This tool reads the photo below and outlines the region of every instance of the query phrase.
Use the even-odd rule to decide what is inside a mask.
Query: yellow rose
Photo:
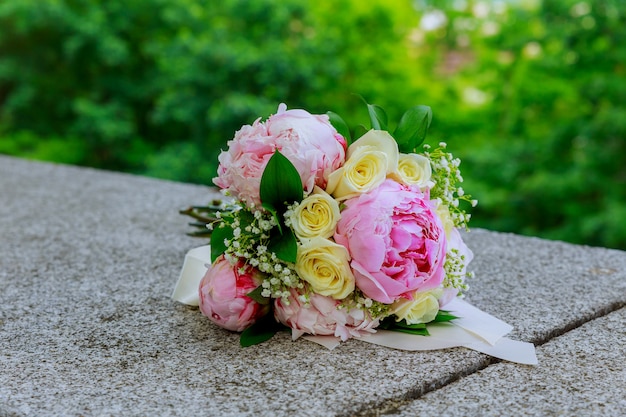
[[[399,181],[405,184],[418,186],[421,189],[430,188],[435,185],[431,180],[432,172],[430,161],[428,158],[422,155],[412,153],[410,154],[400,154],[399,159],[397,172]]]
[[[327,239],[319,237],[308,239],[301,239],[301,243],[298,248],[297,260],[295,269],[301,278],[310,284],[312,290],[316,293],[336,299],[342,299],[349,295],[355,289],[355,279],[349,265],[349,255],[346,248]]]
[[[291,218],[291,222],[294,232],[300,239],[318,237],[329,238],[334,234],[335,228],[340,218],[340,212],[339,205],[336,200],[318,187],[315,187],[313,193],[304,199],[295,209]]]
[[[330,174],[326,191],[337,199],[342,200],[367,192],[379,186],[388,175],[397,171],[399,153],[397,144],[387,131],[371,130],[348,147],[346,162],[342,167]]]
[[[427,323],[433,320],[436,316],[439,309],[439,304],[438,300],[443,294],[443,290],[439,288],[432,290],[414,293],[414,300],[402,299],[395,302],[391,305],[391,313],[396,315],[396,321],[406,320],[407,324],[412,324]]]

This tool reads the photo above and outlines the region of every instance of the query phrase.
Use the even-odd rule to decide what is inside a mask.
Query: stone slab
[[[214,195],[213,189],[104,171],[23,160],[0,155],[0,388],[0,415],[181,415],[238,416],[242,415],[307,416],[375,415],[498,362],[484,355],[461,348],[429,352],[401,352],[352,340],[331,351],[304,340],[292,342],[286,333],[277,335],[271,342],[244,349],[239,347],[237,335],[215,327],[195,309],[176,303],[169,299],[186,251],[205,242],[185,236],[186,219],[176,213],[180,207],[208,202]],[[476,256],[472,266],[476,274],[467,301],[516,327],[510,337],[540,344],[626,305],[626,253],[475,229],[465,237]],[[539,367],[530,367],[528,372],[539,372]]]
[[[455,417],[516,415],[557,416],[626,416],[626,327],[626,309],[622,309],[587,323],[561,336],[554,338],[538,348],[537,354],[541,367],[522,367],[509,363],[498,363],[427,394],[385,415],[403,417],[434,415]]]

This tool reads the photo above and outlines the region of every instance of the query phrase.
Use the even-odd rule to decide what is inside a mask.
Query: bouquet
[[[423,143],[432,119],[429,106],[416,106],[405,112],[393,132],[388,130],[386,113],[379,106],[366,103],[372,129],[358,126],[351,131],[343,119],[334,113],[315,115],[303,110],[288,110],[284,104],[263,123],[260,118],[239,130],[219,157],[218,175],[213,181],[232,202],[187,209],[211,237],[211,263],[200,282],[198,303],[202,313],[217,325],[241,333],[241,344],[246,346],[266,340],[282,328],[290,329],[294,340],[303,335],[333,336],[343,341],[373,333],[379,328],[427,336],[429,323],[448,321],[457,318],[445,310],[447,303],[467,292],[468,265],[473,256],[458,231],[466,228],[471,216],[463,209],[477,204],[459,185],[464,181],[459,168],[460,160],[448,152],[443,142],[434,147]]]

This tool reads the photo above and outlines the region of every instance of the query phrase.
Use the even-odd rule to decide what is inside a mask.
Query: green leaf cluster
[[[264,208],[276,215],[277,212],[287,204],[291,204],[294,202],[300,202],[303,198],[303,186],[298,172],[291,162],[284,156],[279,151],[275,151],[273,155],[268,162],[262,174],[260,186],[260,198]],[[279,215],[276,220],[281,220]]]
[[[298,171],[290,161],[277,150],[269,160],[261,176],[260,189],[260,197],[263,208],[273,215],[278,227],[272,230],[267,248],[270,253],[274,253],[281,261],[295,264],[297,256],[297,240],[291,228],[286,226],[284,222],[284,213],[288,206],[303,199],[303,186]],[[212,261],[228,250],[227,242],[234,238],[234,232],[231,226],[234,215],[239,221],[239,227],[243,230],[254,222],[254,215],[245,207],[235,213],[228,213],[222,216],[222,221],[214,228],[211,238],[211,257]],[[242,332],[240,339],[240,344],[245,347],[261,343],[269,339],[278,331],[285,327],[275,321],[273,314],[269,313]],[[262,296],[263,287],[260,286],[246,295],[257,302],[265,305],[270,303],[270,299]]]
[[[189,225],[197,229],[191,232],[187,234],[194,237],[211,237],[213,226],[220,223],[221,221],[217,214],[219,212],[232,210],[232,208],[224,206],[221,200],[213,200],[210,205],[202,206],[192,206],[179,210],[179,214],[186,215],[192,218],[194,221],[189,223]]]
[[[430,107],[425,105],[418,105],[410,108],[404,112],[395,130],[391,133],[398,145],[400,153],[416,153],[417,149],[425,140],[432,121],[432,111]],[[362,136],[368,130],[362,125],[357,125],[351,133],[347,123],[337,114],[333,112],[328,112],[330,121],[338,132],[348,141],[348,144]],[[371,125],[371,129],[378,130],[388,130],[388,116],[384,109],[378,105],[368,103],[364,98],[359,96],[366,105]]]
[[[429,336],[428,325],[448,322],[458,318],[458,317],[445,310],[439,310],[435,318],[431,322],[427,323],[409,324],[404,319],[397,322],[395,316],[389,316],[382,321],[379,327],[381,329],[423,336]]]
[[[266,166],[261,177],[260,186],[260,196],[263,209],[269,212],[274,218],[278,226],[269,237],[268,251],[275,253],[278,258],[286,262],[295,263],[297,254],[297,241],[293,231],[284,224],[284,214],[288,205],[303,200],[303,186],[298,172],[291,162],[278,151],[275,151]],[[215,206],[191,207],[180,212],[198,219],[198,223],[192,223],[193,226],[206,227],[207,222],[212,225],[212,229],[209,233],[197,232],[192,235],[201,237],[209,235],[211,239],[211,260],[214,261],[228,249],[227,241],[233,240],[234,234],[232,224],[236,216],[240,229],[244,230],[254,222],[254,215],[246,206],[235,212],[227,210],[220,212],[221,207]],[[221,215],[219,219],[215,214],[219,210]]]
[[[213,232],[211,236],[211,262],[215,262],[216,259],[225,252],[228,247],[225,242],[233,238],[233,229],[227,224],[220,224],[220,226],[214,228]]]
[[[303,186],[298,171],[289,160],[278,151],[275,152],[268,162],[261,178],[260,189],[260,196],[263,208],[272,213],[278,225],[278,233],[271,236],[270,243],[268,250],[275,253],[278,258],[286,262],[296,263],[297,243],[296,238],[292,230],[285,226],[283,214],[286,210],[287,205],[302,201],[303,197]]]
[[[277,332],[290,329],[275,320],[272,314],[267,314],[267,315],[258,320],[242,332],[240,336],[240,345],[243,347],[248,347],[265,342],[273,337]]]

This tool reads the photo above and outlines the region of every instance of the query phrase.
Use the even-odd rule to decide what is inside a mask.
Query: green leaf
[[[297,258],[297,241],[293,232],[290,228],[286,226],[282,228],[283,232],[282,234],[276,234],[271,237],[268,247],[268,251],[275,253],[278,258],[286,262],[295,263]]]
[[[191,232],[185,234],[191,237],[204,238],[210,238],[212,235],[212,231],[207,229],[205,226],[204,230]]]
[[[432,322],[437,323],[444,322],[448,322],[455,319],[459,318],[459,317],[452,314],[449,311],[439,310],[436,317],[435,318]]]
[[[381,130],[387,130],[387,116],[384,110],[380,106],[367,104],[368,110],[370,117],[371,121],[372,129]]]
[[[415,324],[409,324],[404,320],[399,321],[395,321],[395,318],[393,316],[389,316],[380,323],[379,328],[382,329],[423,336],[428,336],[429,334],[427,329],[427,325],[423,323]]]
[[[337,131],[340,134],[344,137],[349,147],[352,142],[349,128],[346,122],[337,114],[328,110],[327,114],[332,125]]]
[[[408,324],[405,319],[400,321],[396,322],[395,323],[395,327],[400,328],[416,330],[425,329],[426,327],[426,323]]]
[[[392,316],[388,316],[381,320],[379,324],[378,329],[387,330],[392,326],[395,320],[393,320]]]
[[[387,116],[384,110],[379,106],[374,104],[370,104],[361,96],[357,94],[357,98],[358,97],[366,104],[370,118],[371,122],[371,128],[377,130],[387,130]]]
[[[218,211],[223,212],[229,212],[233,209],[227,208],[216,208],[205,206],[192,206],[185,209],[179,210],[179,214],[187,215],[199,221],[199,222],[208,223],[217,220],[216,214]]]
[[[278,324],[271,313],[258,320],[242,332],[240,336],[240,345],[243,347],[248,347],[254,345],[259,344],[272,338],[276,333],[284,328],[279,322]]]
[[[211,247],[211,262],[215,262],[215,261],[220,255],[224,253],[227,247],[224,241],[227,239],[233,239],[233,231],[230,225],[222,223],[224,227],[215,226],[213,232],[212,232],[210,241]]]
[[[388,330],[395,331],[405,333],[422,336],[429,336],[430,334],[427,329],[426,327],[418,329],[413,329],[397,327],[398,328],[392,328]]]
[[[207,229],[207,224],[206,222],[202,222],[198,221],[200,222],[189,222],[188,225],[194,227],[201,229],[204,229],[210,232],[211,231]]]
[[[303,186],[298,171],[290,161],[277,150],[269,160],[261,178],[260,189],[260,198],[264,206],[272,207],[277,211],[286,203],[290,204],[296,201],[299,202],[303,199]]]
[[[354,128],[353,132],[353,136],[355,139],[356,140],[368,132],[368,130],[365,126],[361,125],[358,125]]]
[[[250,292],[245,295],[249,297],[255,301],[260,304],[265,305],[269,304],[270,300],[270,299],[261,295],[263,290],[263,288],[261,285],[256,288]]]
[[[238,210],[237,217],[239,221],[239,226],[243,231],[246,227],[247,226],[252,225],[255,221],[254,215],[250,210],[246,209],[242,210]]]
[[[419,105],[408,109],[403,115],[393,135],[398,144],[400,152],[407,153],[415,152],[416,148],[425,140],[428,130],[432,121],[432,111],[429,106]]]

